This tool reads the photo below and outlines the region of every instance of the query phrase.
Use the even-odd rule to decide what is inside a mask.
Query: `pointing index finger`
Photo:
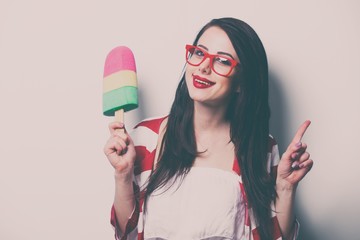
[[[293,139],[293,143],[296,143],[301,142],[302,138],[310,124],[311,124],[311,121],[310,120],[306,120],[298,129]]]

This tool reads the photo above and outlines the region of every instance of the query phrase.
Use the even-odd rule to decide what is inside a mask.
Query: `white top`
[[[182,184],[180,179],[176,180],[169,190],[164,192],[165,187],[154,192],[148,199],[147,206],[146,215],[144,215],[144,238],[148,240],[158,240],[162,239],[181,240],[203,239],[210,240],[237,239],[241,239],[244,233],[245,206],[241,192],[239,181],[240,177],[236,173],[215,168],[193,167],[183,180]]]

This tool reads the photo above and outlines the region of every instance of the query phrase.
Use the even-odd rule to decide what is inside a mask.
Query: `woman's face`
[[[186,82],[190,96],[194,101],[211,106],[226,106],[231,92],[237,91],[239,89],[234,89],[234,84],[231,77],[234,75],[235,69],[233,69],[229,76],[225,77],[214,72],[210,65],[210,59],[206,58],[199,66],[193,66],[189,64],[186,65],[186,71],[185,76]],[[240,62],[230,40],[225,32],[221,28],[213,26],[206,30],[200,38],[197,44],[197,46],[206,52],[232,58],[238,62]]]

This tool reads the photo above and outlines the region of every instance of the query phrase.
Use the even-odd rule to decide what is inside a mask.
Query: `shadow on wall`
[[[138,88],[138,93],[139,109],[138,109],[136,117],[137,117],[137,123],[143,120],[148,116],[148,112],[146,112],[146,107],[142,107],[145,106],[146,106],[146,100],[145,102],[146,95],[143,90],[142,88]]]
[[[280,78],[270,68],[269,75],[269,102],[271,110],[270,127],[270,132],[274,137],[278,143],[280,153],[280,157],[285,150],[292,139],[293,132],[289,127],[289,122],[292,118],[288,115],[292,113],[291,108],[288,104],[286,92],[282,88]],[[316,235],[314,228],[309,222],[304,210],[302,210],[302,205],[297,200],[295,203],[295,209],[298,220],[300,223],[300,231],[299,240],[321,240]]]

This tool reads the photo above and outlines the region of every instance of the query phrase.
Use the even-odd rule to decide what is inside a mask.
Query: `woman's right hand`
[[[115,168],[116,175],[125,179],[132,180],[133,168],[136,157],[135,147],[132,140],[126,131],[123,123],[119,122],[113,122],[108,125],[111,135],[104,147],[104,152],[112,166]]]

